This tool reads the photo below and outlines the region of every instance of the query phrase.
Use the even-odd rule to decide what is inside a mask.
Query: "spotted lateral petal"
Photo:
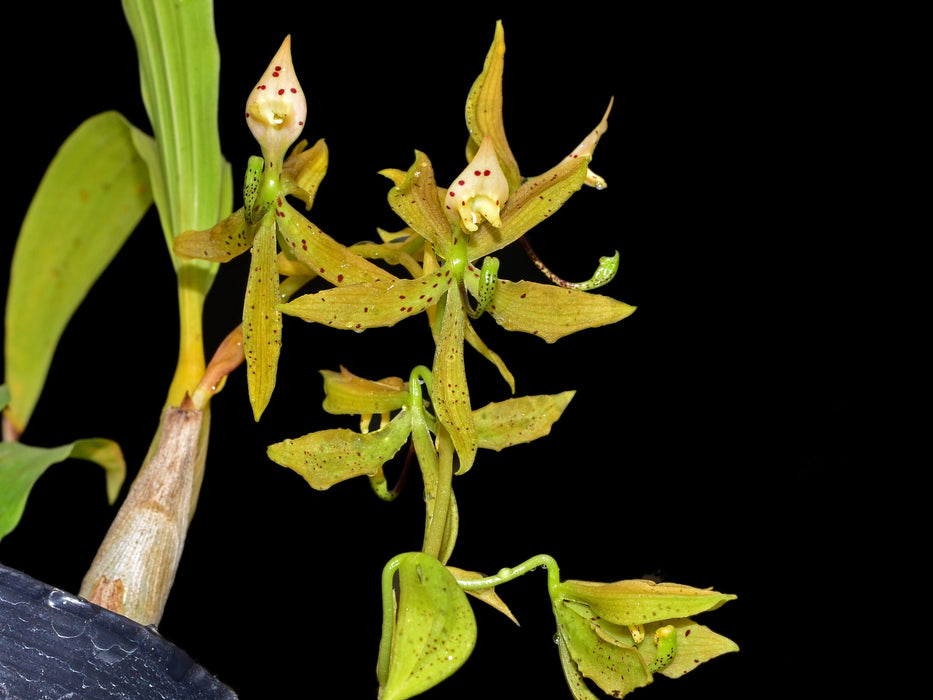
[[[517,397],[500,402],[493,402],[474,412],[474,418],[480,448],[499,451],[507,447],[532,441],[549,434],[552,426],[560,417],[574,395],[575,391],[568,391],[555,395],[541,395]]]
[[[248,226],[245,219],[244,210],[241,208],[208,230],[186,231],[175,238],[173,244],[174,253],[185,257],[202,259],[214,262],[227,262],[250,249],[255,231],[255,227]]]
[[[281,196],[276,202],[277,225],[291,255],[300,262],[332,284],[339,286],[370,282],[395,280],[393,275],[341,245],[308,220]]]
[[[455,281],[447,265],[438,270],[416,279],[391,278],[380,281],[348,285],[305,295],[279,307],[284,314],[300,317],[304,320],[343,329],[360,331],[371,328],[392,326],[404,319],[422,312],[437,303]]]
[[[625,318],[635,311],[635,307],[606,296],[576,290],[524,281],[516,282],[499,279],[491,302],[487,310],[504,329],[525,332],[542,337],[546,342],[551,343],[565,336],[587,328],[593,328],[617,322]],[[468,275],[464,279],[469,283],[472,278]]]
[[[359,476],[372,476],[406,444],[411,430],[411,414],[404,408],[384,427],[368,433],[359,433],[346,429],[332,429],[315,432],[296,439],[290,439],[271,445],[267,450],[269,459],[298,473],[316,490],[325,490],[337,483]]]

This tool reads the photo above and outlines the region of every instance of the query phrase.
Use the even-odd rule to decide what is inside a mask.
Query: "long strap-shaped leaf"
[[[218,268],[218,264],[196,259],[180,259],[172,251],[174,238],[184,231],[209,229],[228,214],[232,207],[232,180],[229,166],[224,160],[220,149],[217,116],[219,85],[219,51],[214,30],[212,0],[123,0],[123,8],[137,47],[143,98],[156,139],[136,144],[149,167],[154,197],[178,278],[181,340],[178,365],[168,397],[169,404],[179,405],[185,394],[193,391],[204,371],[204,356],[201,338],[203,302]]]
[[[78,306],[129,236],[153,201],[147,171],[134,146],[134,128],[117,112],[107,112],[86,120],[65,141],[47,170],[32,201],[20,231],[13,257],[5,320],[5,371],[11,397],[6,417],[16,434],[23,433],[39,398],[59,339]]]
[[[224,180],[226,167],[221,153],[217,123],[217,110],[219,86],[219,49],[213,35],[213,4],[208,0],[181,2],[174,0],[123,0],[123,8],[138,48],[142,94],[158,147],[162,181],[152,184],[170,252],[173,238],[185,230],[210,228],[222,218],[223,209],[229,211],[230,205],[221,201],[221,184]],[[205,38],[206,29],[212,34]]]
[[[157,624],[173,581],[202,479],[210,413],[207,408],[189,411],[182,402],[198,384],[205,370],[201,325],[204,299],[217,268],[217,263],[173,257],[178,278],[181,337],[178,364],[156,440],[82,583],[80,595],[146,624]],[[148,166],[169,250],[175,237],[186,230],[209,228],[229,213],[232,188],[227,165],[222,160],[216,128],[219,66],[211,0],[124,0],[123,4],[139,54],[142,90],[156,140],[138,144]]]

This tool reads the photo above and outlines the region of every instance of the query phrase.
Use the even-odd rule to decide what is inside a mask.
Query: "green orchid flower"
[[[298,472],[315,490],[326,490],[338,483],[361,476],[367,476],[376,494],[388,501],[398,493],[387,486],[384,468],[409,442],[418,463],[424,485],[424,500],[426,505],[425,548],[446,563],[455,544],[460,519],[452,487],[453,459],[451,442],[443,426],[427,409],[430,405],[422,391],[423,386],[431,397],[437,384],[426,367],[415,367],[408,382],[395,376],[376,381],[360,378],[341,366],[340,372],[323,370],[325,393],[323,408],[331,414],[360,416],[360,431],[343,428],[326,429],[268,446],[267,454],[272,461]],[[535,440],[548,434],[574,396],[573,390],[558,394],[517,397],[491,403],[471,414],[471,423],[476,426],[477,447],[496,451]],[[374,416],[380,416],[379,428],[369,429]]]
[[[575,700],[597,700],[584,679],[588,679],[611,697],[621,697],[652,682],[655,672],[675,679],[713,658],[739,649],[735,643],[690,619],[694,615],[715,609],[737,596],[671,583],[657,583],[646,580],[629,580],[607,583],[568,580],[550,584],[551,601],[558,629],[556,639],[565,676]]]
[[[244,183],[244,206],[209,230],[185,232],[174,240],[174,251],[180,255],[224,263],[249,250],[252,258],[244,302],[242,332],[250,401],[257,421],[272,397],[281,345],[282,319],[277,306],[282,297],[281,275],[310,279],[317,275],[336,285],[392,279],[392,275],[334,241],[293,207],[285,197],[294,195],[309,211],[328,164],[328,151],[323,138],[309,149],[305,140],[300,141],[285,160],[284,155],[303,130],[308,104],[295,74],[288,36],[251,93],[246,106],[246,122],[261,147],[263,157],[251,157]]]
[[[481,341],[469,321],[487,311],[504,328],[535,334],[550,342],[580,330],[617,322],[634,312],[633,306],[587,291],[612,279],[619,257],[604,258],[592,282],[574,288],[498,279],[498,261],[490,255],[523,237],[526,232],[550,216],[586,183],[604,186],[604,181],[588,169],[599,136],[607,129],[608,109],[598,127],[570,154],[545,174],[523,180],[505,139],[501,111],[501,83],[504,43],[501,22],[483,70],[467,100],[467,122],[470,133],[469,164],[446,190],[438,187],[430,159],[419,151],[410,169],[381,171],[395,183],[388,196],[389,203],[410,229],[424,240],[422,273],[410,279],[391,278],[304,295],[278,307],[282,313],[330,326],[358,331],[393,325],[413,315],[428,312],[437,345],[432,370],[436,387],[433,398],[436,414],[451,435],[459,460],[458,475],[469,470],[476,456],[477,440],[463,360],[464,340],[495,364],[514,392],[514,381],[501,359]],[[470,303],[469,294],[478,301],[475,307]]]

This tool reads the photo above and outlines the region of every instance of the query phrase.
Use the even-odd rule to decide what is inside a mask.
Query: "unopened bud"
[[[303,129],[307,113],[307,102],[295,74],[291,56],[289,35],[285,39],[269,66],[251,93],[246,105],[246,117],[249,128],[262,147],[264,158],[281,164],[286,150],[298,137]]]

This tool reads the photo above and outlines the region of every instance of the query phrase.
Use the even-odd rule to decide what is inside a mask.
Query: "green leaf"
[[[513,445],[529,442],[549,434],[551,427],[560,417],[574,395],[575,391],[567,391],[559,394],[517,397],[500,402],[493,402],[474,412],[474,419],[479,447],[498,451]]]
[[[446,679],[462,666],[474,649],[477,634],[475,617],[466,595],[448,569],[436,559],[424,553],[412,553],[399,556],[397,571],[399,592],[394,619],[384,628],[391,631],[391,645],[386,659],[385,644],[380,650],[380,700],[405,700],[424,692]],[[391,582],[384,579],[383,597],[389,598],[394,595]],[[384,604],[386,612],[393,608]]]
[[[56,346],[71,317],[103,270],[108,266],[153,201],[147,171],[133,144],[133,127],[117,112],[104,112],[83,122],[64,142],[45,173],[23,221],[13,258],[6,312],[5,345],[6,378],[11,396],[7,417],[20,434],[25,429],[43,387]]]
[[[49,467],[70,458],[75,458],[95,462],[105,469],[108,502],[114,504],[125,477],[125,461],[117,442],[96,438],[76,441],[70,444],[52,448],[35,447],[16,442],[0,442],[0,531],[0,539],[13,530],[21,519],[29,493],[36,482]]]
[[[218,44],[214,32],[213,3],[208,0],[144,0],[123,0],[123,8],[137,47],[143,100],[154,132],[165,202],[158,205],[170,251],[173,238],[186,230],[211,228],[222,216],[225,182],[230,177],[221,152],[217,124],[220,61]]]
[[[411,415],[404,408],[383,428],[367,433],[359,433],[346,429],[332,429],[315,432],[295,439],[289,439],[269,446],[266,453],[272,461],[297,472],[316,490],[325,490],[342,481],[359,476],[372,476],[383,465],[390,460],[407,441],[411,428]]]

